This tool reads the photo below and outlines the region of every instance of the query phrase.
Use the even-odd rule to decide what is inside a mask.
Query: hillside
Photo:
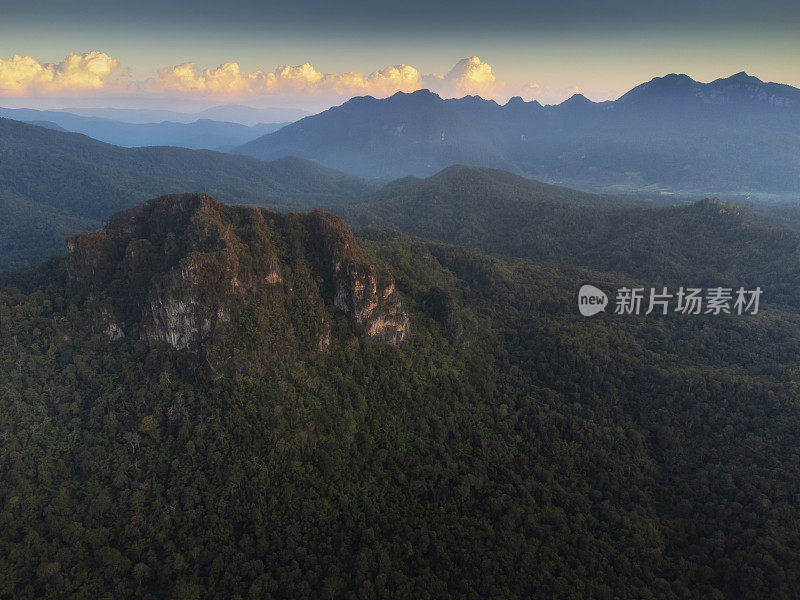
[[[228,207],[202,195],[158,198],[112,218],[103,230],[72,238],[70,256],[35,269],[0,290],[0,497],[0,596],[23,599],[44,597],[381,598],[677,598],[789,597],[798,585],[798,435],[797,377],[800,319],[768,302],[757,316],[578,316],[574,292],[587,280],[608,289],[642,282],[622,275],[487,256],[478,251],[370,228],[355,240],[337,218],[322,213],[283,215],[251,207]],[[357,316],[367,307],[408,319],[403,340],[394,344],[371,337]],[[177,315],[191,326],[170,330],[168,315]]]
[[[599,226],[606,209],[624,203],[623,199],[591,194],[530,180],[501,170],[455,165],[425,179],[407,178],[394,181],[361,202],[337,207],[336,211],[354,225],[391,227],[416,236],[483,248],[488,251],[523,255],[523,250],[513,250],[517,244],[537,244],[541,253],[536,258],[559,256],[566,244],[571,248],[583,241],[579,234]]]
[[[800,191],[800,172],[797,167],[800,144],[800,90],[790,86],[768,83],[742,73],[705,84],[683,75],[670,75],[642,84],[615,101],[594,103],[579,94],[554,107],[512,98],[505,106],[473,96],[445,100],[425,90],[380,99],[360,97],[242,145],[235,151],[268,160],[287,155],[301,156],[344,171],[368,177],[429,176],[450,165],[460,163],[503,169],[544,181],[585,189],[620,191],[652,190],[701,195],[726,194],[796,196]]]
[[[325,207],[331,204],[364,196],[375,187],[359,179],[304,160],[290,157],[266,163],[250,158],[213,152],[166,147],[122,148],[97,141],[82,135],[60,132],[0,118],[0,220],[6,240],[16,240],[16,252],[0,253],[0,269],[29,264],[54,252],[63,252],[63,232],[73,233],[81,229],[71,223],[96,226],[114,212],[154,196],[190,190],[212,194],[224,201],[293,208]]]
[[[569,264],[601,270],[621,272],[657,284],[686,285],[714,284],[763,286],[776,299],[798,306],[794,291],[800,283],[800,231],[786,223],[756,214],[741,206],[712,199],[679,206],[650,206],[613,197],[592,195],[527,180],[505,173],[482,168],[454,166],[426,179],[402,179],[389,185],[367,201],[334,209],[353,226],[383,226],[421,237],[480,248],[487,252],[559,264]]]

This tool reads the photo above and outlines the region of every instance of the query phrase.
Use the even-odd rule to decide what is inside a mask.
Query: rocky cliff
[[[275,331],[313,332],[313,343],[322,349],[330,343],[330,323],[344,317],[353,334],[398,345],[408,333],[409,317],[392,278],[369,263],[341,219],[321,211],[305,214],[279,214],[263,208],[225,205],[206,195],[176,195],[160,197],[113,216],[104,229],[68,239],[68,284],[72,292],[96,307],[98,328],[111,338],[137,337],[155,344],[167,344],[177,349],[199,350],[207,341],[237,330],[240,317],[257,304],[261,313],[286,322],[276,323],[261,318],[254,320]]]

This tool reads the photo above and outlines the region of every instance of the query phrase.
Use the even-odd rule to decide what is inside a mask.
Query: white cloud
[[[182,94],[217,95],[225,96],[230,95],[234,96],[251,92],[261,85],[265,87],[270,74],[266,74],[261,71],[250,73],[243,73],[236,62],[224,63],[213,70],[207,69],[198,74],[196,70],[196,63],[188,62],[169,68],[162,68],[158,70],[157,78],[144,81],[139,85],[144,91],[157,93],[174,92]]]
[[[294,66],[282,65],[272,70],[244,70],[236,61],[226,62],[214,68],[200,69],[194,61],[158,69],[154,77],[135,80],[130,67],[122,68],[114,80],[108,78],[119,66],[118,60],[98,50],[82,54],[70,53],[61,63],[43,63],[33,57],[16,55],[6,60],[0,59],[0,96],[52,96],[60,92],[84,91],[96,95],[100,93],[130,97],[204,101],[256,100],[260,98],[277,97],[293,101],[309,101],[319,103],[337,103],[352,96],[363,95],[386,97],[399,91],[410,92],[426,87],[445,97],[459,97],[472,94],[499,99],[505,84],[496,77],[491,65],[474,56],[460,60],[446,75],[424,75],[414,66],[399,64],[368,73],[349,71],[337,74],[321,72],[308,62]]]
[[[119,63],[116,59],[103,52],[91,51],[83,54],[69,53],[61,63],[43,63],[30,56],[15,55],[8,59],[0,59],[0,94],[10,96],[24,96],[33,93],[49,94],[66,91],[101,89],[106,83],[106,79],[117,67]]]
[[[412,91],[419,88],[422,79],[420,73],[413,67],[403,64],[385,68],[367,75],[353,71],[337,75],[321,73],[308,62],[297,66],[280,66],[269,72],[258,70],[250,72],[243,71],[237,62],[225,63],[212,70],[208,68],[198,73],[196,63],[190,62],[170,68],[159,69],[157,77],[143,82],[142,89],[149,92],[164,93],[176,92],[193,93],[212,97],[227,98],[268,94],[326,94],[346,97],[365,94],[380,95],[389,95],[397,91]]]
[[[411,92],[420,88],[422,80],[420,72],[412,66],[401,64],[375,71],[366,76],[357,72],[351,72],[336,76],[328,76],[324,83],[329,86],[331,90],[342,95],[363,95],[386,96],[393,94],[399,91]]]
[[[425,77],[425,83],[430,86],[431,90],[437,92],[443,97],[460,97],[466,95],[479,95],[485,98],[497,98],[505,86],[504,82],[500,80],[493,74],[491,65],[483,61],[476,56],[460,60],[446,75],[430,75]]]
[[[399,91],[410,92],[427,86],[444,97],[459,97],[470,94],[492,97],[497,97],[505,85],[493,74],[491,65],[474,56],[460,61],[445,75],[423,75],[413,66],[401,64],[375,71],[369,74],[353,71],[337,74],[324,74],[307,62],[297,66],[280,66],[273,71],[243,71],[237,62],[224,63],[215,69],[208,69],[198,72],[195,63],[191,62],[158,70],[158,77],[144,82],[143,89],[153,92],[164,93],[176,92],[193,93],[219,98],[227,98],[268,94],[302,94],[334,96],[343,98],[358,95],[388,96]]]

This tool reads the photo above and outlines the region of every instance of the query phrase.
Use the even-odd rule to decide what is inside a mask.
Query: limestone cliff
[[[252,305],[279,322],[270,323],[267,317],[255,319],[267,329],[285,331],[302,339],[310,331],[314,346],[323,349],[331,343],[330,323],[343,314],[353,332],[366,338],[398,344],[406,337],[410,319],[391,277],[366,261],[353,236],[338,217],[319,211],[308,214],[279,214],[263,208],[223,205],[207,195],[177,195],[160,197],[113,216],[104,229],[71,237],[68,241],[68,284],[74,293],[97,305],[99,329],[111,338],[134,337],[196,352],[205,342],[236,330],[239,319]]]

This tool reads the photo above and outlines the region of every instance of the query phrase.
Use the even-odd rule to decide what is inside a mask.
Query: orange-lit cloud
[[[388,95],[398,91],[412,91],[419,88],[422,78],[416,68],[406,65],[396,65],[367,75],[352,71],[337,75],[325,74],[317,70],[309,62],[296,66],[280,66],[273,71],[266,72],[261,70],[250,72],[243,71],[237,62],[224,63],[215,69],[208,69],[198,72],[195,63],[189,62],[170,68],[159,69],[157,77],[143,82],[142,89],[149,92],[160,93],[180,92],[192,93],[221,98],[228,98],[266,94],[296,93],[347,96],[367,94]]]
[[[351,72],[336,76],[327,76],[323,83],[327,85],[336,93],[345,95],[352,94],[382,96],[387,96],[399,91],[410,92],[421,88],[422,75],[416,68],[404,64],[400,64],[376,71],[366,76],[357,72]]]
[[[15,55],[8,59],[0,59],[0,94],[8,96],[23,96],[36,93],[47,94],[68,91],[99,89],[105,85],[105,80],[119,64],[116,59],[103,52],[91,51],[83,54],[69,53],[65,59],[59,63],[43,63],[35,58],[28,56]]]
[[[360,95],[389,96],[399,91],[410,92],[426,87],[444,97],[460,97],[466,95],[479,95],[489,98],[499,98],[505,85],[492,71],[492,66],[476,56],[460,60],[446,75],[424,75],[414,66],[399,64],[368,73],[353,71],[335,74],[321,72],[308,62],[295,66],[282,65],[272,70],[243,70],[238,62],[226,62],[215,68],[199,69],[195,61],[158,69],[155,76],[140,80],[130,80],[130,68],[120,70],[121,78],[109,79],[110,74],[119,66],[118,60],[105,53],[93,51],[82,54],[70,53],[61,63],[43,63],[33,57],[16,55],[6,60],[0,59],[0,96],[29,96],[81,90],[113,94],[221,100],[253,99],[263,96],[308,97],[339,99]]]
[[[498,97],[505,86],[505,82],[498,80],[493,73],[491,65],[483,61],[476,56],[460,60],[445,76],[434,75],[426,76],[425,80],[432,90],[438,93],[443,97],[458,97],[466,95],[479,95],[486,98],[493,98]]]
[[[491,65],[474,56],[460,61],[445,75],[423,75],[415,67],[403,64],[392,66],[366,74],[354,71],[338,74],[324,74],[307,62],[298,66],[281,66],[272,71],[244,72],[236,62],[225,63],[214,69],[197,70],[195,63],[191,62],[159,70],[157,78],[149,79],[141,85],[144,90],[157,93],[181,92],[194,93],[221,98],[227,98],[265,94],[297,93],[334,95],[345,97],[361,95],[387,96],[399,91],[408,92],[427,87],[445,97],[459,97],[470,94],[497,97],[505,85],[493,74]]]

